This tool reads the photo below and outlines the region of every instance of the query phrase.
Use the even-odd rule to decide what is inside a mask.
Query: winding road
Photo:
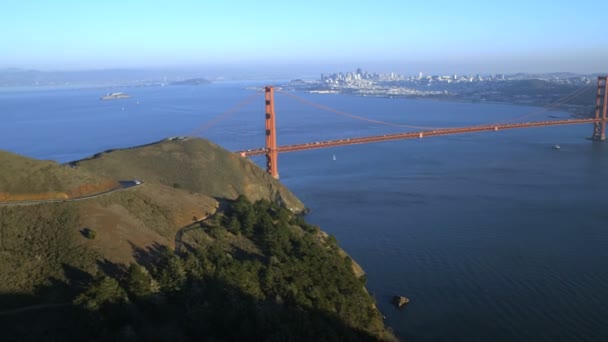
[[[192,223],[179,229],[176,234],[174,240],[174,251],[178,253],[180,252],[183,246],[184,245],[182,240],[183,236],[184,233],[194,229],[201,228],[202,223],[211,216],[215,214],[215,212],[207,215],[199,219],[198,219]]]

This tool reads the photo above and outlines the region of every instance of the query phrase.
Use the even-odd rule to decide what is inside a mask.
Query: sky
[[[2,0],[0,15],[0,69],[11,67],[44,70],[74,70],[116,68],[198,68],[281,69],[304,73],[343,71],[361,67],[369,71],[411,73],[497,73],[566,71],[587,73],[608,71],[608,40],[606,21],[608,2],[601,0],[553,0],[465,1],[379,0],[233,1],[229,0],[167,1]]]

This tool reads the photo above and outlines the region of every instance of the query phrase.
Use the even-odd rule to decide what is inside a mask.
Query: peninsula
[[[422,73],[408,76],[396,73],[370,73],[359,68],[355,71],[321,74],[320,78],[315,80],[295,79],[281,86],[286,90],[302,91],[321,94],[341,93],[362,96],[372,96],[392,98],[427,98],[457,101],[484,102],[501,102],[525,105],[544,106],[560,101],[560,105],[557,109],[568,111],[579,117],[588,117],[593,113],[595,96],[594,83],[598,76],[594,74],[581,75],[570,73],[532,74],[521,73],[517,74],[463,75],[426,75]],[[573,97],[568,95],[580,90],[580,96]]]
[[[169,139],[138,147],[106,151],[65,165],[32,159],[0,151],[0,190],[6,200],[36,198],[44,202],[33,205],[0,205],[0,327],[5,335],[25,340],[53,339],[62,340],[223,340],[395,340],[394,336],[387,330],[371,296],[366,292],[364,272],[338,245],[336,239],[307,222],[298,214],[306,208],[289,190],[253,163],[205,140],[185,137]],[[136,186],[79,201],[57,201],[48,193],[86,194],[125,180],[138,180]]]

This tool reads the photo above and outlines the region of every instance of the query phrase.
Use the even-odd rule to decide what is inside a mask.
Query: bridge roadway
[[[577,124],[585,124],[601,122],[601,119],[590,118],[588,119],[575,119],[544,121],[507,124],[495,124],[465,127],[447,128],[440,129],[392,134],[335,140],[313,142],[309,143],[280,146],[276,149],[279,153],[283,153],[316,149],[359,144],[406,139],[411,139],[458,134],[491,131],[495,131],[520,128],[540,127]],[[263,155],[267,153],[267,148],[260,148],[249,150],[235,152],[244,157],[250,156]]]

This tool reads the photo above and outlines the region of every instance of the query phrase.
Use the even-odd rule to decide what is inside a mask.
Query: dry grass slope
[[[213,198],[158,184],[147,184],[143,186],[125,191],[118,192],[81,203],[81,226],[95,230],[97,234],[96,240],[84,240],[86,244],[108,260],[115,263],[127,263],[134,262],[134,249],[146,249],[156,245],[174,247],[175,237],[179,229],[192,223],[196,219],[202,218],[207,214],[215,212],[219,203]]]
[[[68,282],[68,273],[72,270],[79,270],[85,272],[94,272],[96,255],[79,242],[78,228],[80,227],[78,205],[71,203],[54,203],[20,207],[0,207],[0,294],[32,294],[50,282]],[[0,306],[9,306],[14,303],[4,303],[0,302]]]

